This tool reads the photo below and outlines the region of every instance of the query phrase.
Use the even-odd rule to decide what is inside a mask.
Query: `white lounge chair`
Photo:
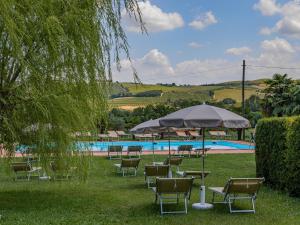
[[[230,178],[224,187],[212,187],[208,188],[213,192],[213,197],[212,202],[215,203],[223,203],[228,204],[230,212],[230,213],[241,212],[251,212],[255,213],[255,201],[257,197],[257,194],[264,180],[264,178]],[[236,200],[250,200],[251,202],[252,208],[250,209],[244,210],[232,209],[232,205],[235,201]],[[215,202],[215,194],[218,194],[223,196],[223,201],[221,202]]]
[[[183,213],[187,214],[187,208],[188,202],[190,198],[192,187],[193,182],[193,178],[157,178],[156,181],[156,186],[152,188],[155,193],[155,202],[156,204],[158,199],[159,200],[160,208],[160,212],[163,216],[163,214],[178,213]],[[174,203],[178,205],[180,196],[181,197],[182,197],[184,201],[184,208],[183,210],[171,211],[165,211],[163,206],[165,205],[163,204],[170,204]],[[177,200],[174,202],[170,202],[170,200]]]
[[[132,170],[134,171],[133,176],[136,176],[138,167],[141,159],[136,159],[137,158],[133,159],[122,159],[120,164],[113,164],[115,165],[117,169],[117,173],[122,173],[123,178],[126,174],[130,174],[131,169]]]
[[[177,130],[175,131],[177,136],[177,137],[182,138],[186,140],[190,139],[189,138],[189,137],[184,130]]]
[[[15,180],[19,180],[25,177],[28,180],[28,182],[33,174],[39,175],[37,176],[40,177],[40,172],[42,169],[42,167],[33,167],[30,162],[14,162],[10,164],[13,171],[15,174]]]

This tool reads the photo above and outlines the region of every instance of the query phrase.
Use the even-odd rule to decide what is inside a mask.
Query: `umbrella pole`
[[[152,135],[152,144],[153,158],[153,164],[155,162],[155,158],[154,145],[154,139],[153,132],[151,133]]]
[[[204,183],[205,175],[204,171],[205,167],[205,159],[204,161],[205,153],[205,128],[202,128],[202,171],[201,178],[200,195],[200,201],[199,203],[195,203],[191,206],[195,209],[203,210],[205,209],[209,209],[213,208],[213,205],[205,202],[205,181]]]
[[[205,178],[204,179],[205,173],[204,175],[205,165],[205,159],[204,161],[205,153],[205,130],[206,129],[202,128],[202,173],[201,186],[204,186],[205,184],[204,180]]]
[[[171,161],[171,145],[170,134],[170,130],[168,127],[168,140],[169,144],[168,142],[169,148],[169,158],[168,163],[169,161],[168,165],[169,163],[169,175],[168,175],[171,179],[172,177],[172,173],[170,161]]]
[[[168,138],[169,152],[169,165],[170,163],[170,158],[171,152],[171,148],[170,145],[171,147],[170,134],[170,130],[168,127]]]

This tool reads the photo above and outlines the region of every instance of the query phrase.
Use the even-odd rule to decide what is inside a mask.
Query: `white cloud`
[[[139,77],[142,81],[147,80],[151,80],[151,83],[157,83],[162,78],[171,78],[172,75],[174,75],[174,70],[169,61],[168,57],[161,52],[157,49],[153,49],[146,53],[143,57],[132,60],[132,64],[138,73]],[[119,81],[133,81],[132,71],[130,62],[127,60],[121,60],[121,69],[120,73],[115,67],[113,70],[113,79]]]
[[[261,44],[262,49],[268,52],[273,53],[283,53],[281,54],[289,53],[293,53],[295,52],[292,46],[287,40],[280,38],[276,38],[272,40],[264,40]]]
[[[276,2],[276,0],[260,0],[259,2],[254,5],[254,9],[259,10],[263,15],[267,16],[271,16],[279,12],[280,11],[280,7]]]
[[[200,16],[191,22],[190,21],[189,26],[193,27],[193,28],[198,30],[202,30],[208,26],[215,24],[218,22],[216,18],[211,11],[209,11],[204,14],[205,15]]]
[[[140,2],[138,3],[142,14],[142,19],[148,32],[157,32],[161,31],[172,30],[183,26],[184,22],[182,17],[179,13],[175,12],[170,13],[164,12],[158,6],[154,5],[149,1],[144,1],[146,2]],[[140,28],[137,22],[127,14],[125,10],[123,10],[122,13],[123,20],[125,21],[125,27],[126,27],[128,31],[135,32],[140,32]]]
[[[188,45],[189,47],[194,48],[199,48],[203,47],[203,45],[199,43],[195,42],[190,42]]]
[[[226,50],[226,53],[232,55],[238,56],[240,55],[244,55],[250,53],[252,51],[249,47],[243,46],[245,47],[234,48],[230,48]]]
[[[272,40],[265,40],[261,42],[261,48],[262,50],[260,55],[254,60],[257,64],[271,66],[282,66],[287,67],[290,65],[295,63],[294,56],[295,58],[295,50],[293,46],[286,40],[281,38],[276,38]]]
[[[267,27],[263,27],[262,29],[261,27],[260,34],[265,35],[269,35],[273,32],[275,32],[273,30]]]
[[[173,65],[172,64],[167,56],[157,49],[152,49],[142,57],[133,60],[133,65],[136,69],[141,80],[145,83],[172,83],[174,82],[178,84],[198,84],[217,83],[234,80],[240,80],[242,72],[241,60],[230,61],[225,59],[192,59],[183,61]],[[245,57],[247,65],[253,65],[246,68],[246,79],[252,80],[262,78],[269,78],[275,73],[287,73],[294,78],[300,78],[300,73],[294,70],[284,70],[256,67],[252,66],[283,67],[299,67],[299,59],[297,53],[300,48],[292,45],[286,40],[282,38],[276,38],[269,40],[265,40],[260,43],[259,54],[255,55],[250,54]],[[122,60],[121,63],[122,68],[120,73],[115,68],[113,71],[113,76],[114,80],[123,81],[133,81],[131,66],[130,62],[127,60]]]
[[[276,11],[281,17],[273,27],[269,28],[264,27],[261,31],[262,34],[270,34],[275,32],[291,37],[296,38],[300,38],[300,2],[297,0],[293,0],[281,5],[275,3],[277,2],[273,1],[272,1],[276,6]],[[266,11],[261,10],[262,14],[265,15],[274,15],[275,13],[272,13],[266,14]],[[261,0],[260,2],[255,5],[257,5],[261,3],[262,2],[268,2],[271,0]],[[271,9],[270,12],[272,11]]]

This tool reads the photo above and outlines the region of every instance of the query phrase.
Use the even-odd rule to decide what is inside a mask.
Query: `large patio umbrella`
[[[214,128],[218,127],[233,128],[246,128],[250,126],[250,122],[246,119],[236,114],[225,109],[209,105],[205,104],[190,107],[179,110],[168,115],[159,120],[160,125],[163,127],[189,128],[201,128],[202,130],[202,181],[200,189],[200,203],[193,203],[193,208],[200,209],[206,209],[214,207],[210,203],[205,203],[205,190],[204,173],[205,139],[205,128]]]
[[[162,132],[169,128],[165,128],[161,126],[160,127],[159,120],[162,118],[160,118],[152,120],[153,119],[151,119],[140,124],[139,124],[130,130],[130,132],[135,133],[151,133],[152,135],[152,144],[153,158],[153,162],[154,160],[154,140],[153,133],[158,132]],[[169,141],[169,157],[170,155],[170,139]]]

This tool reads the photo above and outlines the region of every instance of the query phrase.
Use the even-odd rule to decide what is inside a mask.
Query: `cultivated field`
[[[241,86],[239,82],[233,82],[229,83],[223,83],[218,85],[204,86],[175,86],[155,85],[145,84],[123,83],[118,84],[117,90],[121,89],[123,93],[130,94],[130,97],[120,97],[109,100],[111,106],[124,109],[131,110],[137,107],[143,107],[149,104],[165,103],[172,102],[179,100],[211,101],[212,100],[217,101],[221,101],[226,98],[234,99],[237,103],[235,104],[240,104],[241,100]],[[265,86],[259,81],[254,81],[246,85],[245,94],[245,98],[248,98],[252,95],[256,95],[258,90],[262,89]],[[153,97],[136,97],[135,95],[150,91],[161,91],[161,95]],[[117,92],[115,87],[114,93],[118,93]]]

